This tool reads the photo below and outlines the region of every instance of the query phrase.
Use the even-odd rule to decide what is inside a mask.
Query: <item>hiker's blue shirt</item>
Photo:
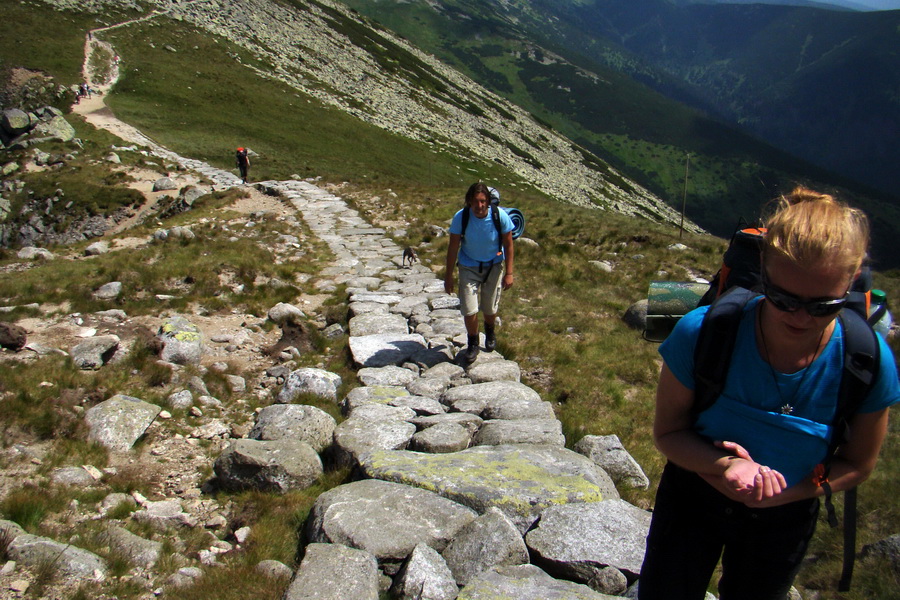
[[[761,296],[747,303],[740,325],[731,364],[723,393],[711,407],[698,416],[694,430],[711,441],[725,440],[740,443],[757,463],[768,466],[782,473],[790,486],[807,478],[827,454],[843,365],[843,331],[838,320],[825,348],[811,365],[794,373],[786,374],[772,370],[757,348],[755,333],[757,310]],[[659,350],[667,366],[682,385],[694,390],[694,351],[703,318],[709,307],[704,306],[692,311],[681,319]],[[859,409],[861,413],[874,412],[900,402],[900,389],[892,353],[881,336],[877,336],[881,359],[877,381]]]
[[[497,230],[492,220],[491,211],[498,210],[500,219],[500,227],[503,234],[513,231],[515,227],[507,212],[495,206],[491,206],[486,217],[482,219],[477,218],[474,213],[470,213],[465,236],[461,243],[457,261],[463,267],[478,267],[484,264],[489,264],[502,261],[504,257],[502,253],[498,256],[498,246],[502,250]],[[454,215],[449,230],[451,234],[462,234],[462,213],[469,208],[463,208]]]

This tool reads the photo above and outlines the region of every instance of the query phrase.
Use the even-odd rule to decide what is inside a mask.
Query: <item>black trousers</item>
[[[638,600],[703,600],[710,580],[721,556],[722,576],[718,585],[720,600],[784,600],[798,571],[815,528],[819,509],[819,499],[811,499],[766,509],[752,509],[725,497],[695,474],[669,463],[664,470],[659,486],[640,578]]]

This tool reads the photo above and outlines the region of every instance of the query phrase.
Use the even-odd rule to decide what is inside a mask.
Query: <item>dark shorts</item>
[[[784,600],[798,571],[816,525],[820,501],[811,499],[767,509],[752,509],[726,498],[695,474],[669,463],[665,469],[658,489],[639,586],[639,600],[703,600],[717,563],[722,559],[722,576],[718,585],[720,600]]]

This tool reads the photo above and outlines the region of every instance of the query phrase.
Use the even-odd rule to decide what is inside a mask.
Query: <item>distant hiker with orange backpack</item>
[[[470,185],[465,197],[465,207],[455,214],[450,225],[450,240],[446,259],[445,292],[452,295],[455,285],[454,276],[455,266],[459,264],[459,290],[458,295],[467,333],[467,345],[462,357],[465,362],[472,363],[479,353],[479,335],[478,312],[483,312],[485,329],[485,349],[490,352],[494,350],[496,343],[495,325],[501,290],[511,289],[514,280],[513,271],[514,264],[513,231],[515,227],[507,213],[491,202],[491,189],[482,182]]]
[[[868,223],[863,213],[823,194],[800,188],[782,199],[778,209],[768,222],[761,255],[762,296],[738,288],[684,316],[659,350],[664,362],[658,384],[653,434],[656,445],[668,460],[659,485],[639,585],[639,600],[702,600],[721,556],[722,574],[718,587],[720,600],[785,600],[816,526],[821,496],[832,518],[831,493],[850,489],[870,477],[887,430],[889,407],[900,402],[900,391],[894,359],[886,343],[853,310],[844,310],[854,280],[859,275],[868,245]],[[710,355],[720,360],[717,372],[709,373]]]
[[[236,153],[236,165],[240,172],[242,183],[247,184],[248,172],[250,166],[250,162],[247,149],[242,147],[238,147]]]

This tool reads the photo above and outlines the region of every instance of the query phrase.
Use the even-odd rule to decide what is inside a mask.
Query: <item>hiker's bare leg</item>
[[[478,319],[478,314],[476,313],[472,315],[464,316],[464,320],[468,336],[476,335],[477,336],[479,332]]]

